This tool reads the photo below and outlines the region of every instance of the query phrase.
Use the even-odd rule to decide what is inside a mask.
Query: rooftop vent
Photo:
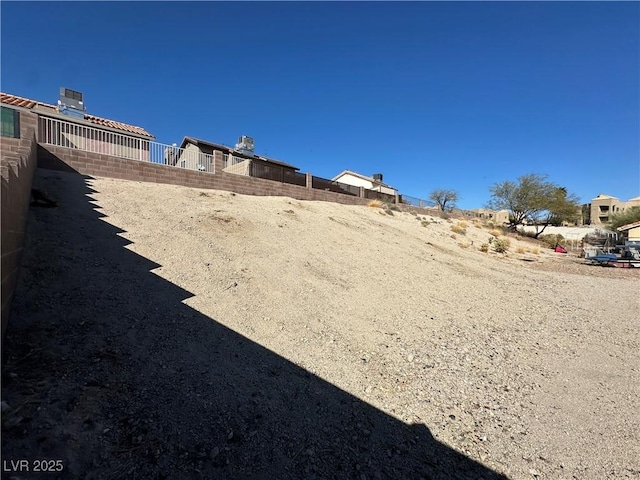
[[[383,179],[383,175],[380,173],[377,173],[373,174],[373,179],[377,181],[382,183]]]
[[[244,153],[254,155],[254,138],[250,137],[244,135],[238,138],[238,142],[235,147],[238,150]]]
[[[86,109],[83,102],[83,93],[62,87],[60,90],[60,97],[58,101],[58,109],[60,113],[74,117],[83,119]]]

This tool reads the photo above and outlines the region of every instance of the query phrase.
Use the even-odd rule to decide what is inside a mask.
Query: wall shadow
[[[33,184],[59,202],[59,208],[31,208],[27,230],[26,249],[6,342],[7,361],[3,366],[2,398],[10,407],[3,415],[2,456],[5,461],[46,459],[63,460],[63,472],[40,475],[36,478],[130,479],[352,479],[502,479],[506,478],[434,439],[426,426],[405,424],[182,303],[192,294],[150,272],[159,265],[125,248],[129,242],[117,234],[124,232],[104,221],[91,200],[91,178],[73,173],[39,169]],[[3,478],[24,474],[4,470]]]

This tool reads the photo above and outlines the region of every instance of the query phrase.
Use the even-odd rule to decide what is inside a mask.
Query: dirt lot
[[[512,240],[509,254],[483,253],[478,248],[490,238],[488,230],[469,224],[463,233],[453,234],[457,222],[374,208],[228,193],[39,171],[35,183],[61,204],[56,208],[31,208],[23,268],[3,356],[3,461],[48,459],[62,461],[62,472],[47,474],[4,469],[3,478],[151,479],[206,478],[245,479],[405,479],[434,478],[591,479],[640,477],[639,362],[640,270],[587,266],[583,261]]]

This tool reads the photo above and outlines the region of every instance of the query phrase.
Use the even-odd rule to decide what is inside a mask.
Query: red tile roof
[[[617,228],[618,231],[625,231],[638,227],[640,227],[640,221],[639,221],[637,222],[636,222],[624,225]]]
[[[155,138],[152,134],[140,127],[134,126],[84,113],[84,119],[93,124],[151,138]],[[30,109],[36,109],[36,111],[51,110],[58,113],[57,106],[24,98],[22,97],[0,92],[0,102],[3,104]]]

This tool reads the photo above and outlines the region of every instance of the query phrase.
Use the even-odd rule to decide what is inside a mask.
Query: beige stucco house
[[[620,213],[634,206],[640,207],[640,197],[632,198],[625,202],[621,201],[619,198],[603,194],[599,194],[598,196],[591,200],[591,204],[587,204],[586,212],[587,211],[590,217],[584,220],[586,224],[597,225],[603,225],[609,222],[611,216],[615,214]]]
[[[481,208],[470,210],[469,209],[469,213],[476,218],[493,221],[495,224],[500,225],[509,223],[509,214],[508,210],[503,210],[497,211],[489,209]]]
[[[362,187],[368,190],[375,191],[395,196],[398,190],[382,182],[382,174],[375,174],[372,178],[349,170],[345,170],[331,179],[334,181],[357,187]]]
[[[223,158],[222,172],[263,178],[297,184],[305,186],[304,174],[298,173],[299,168],[284,162],[255,154],[251,152],[191,137],[185,136],[181,144],[179,152],[168,164],[180,167],[205,171],[213,171],[212,163],[216,152],[220,152]],[[206,154],[208,160],[202,166],[202,154]]]
[[[622,234],[626,241],[633,242],[640,242],[640,221],[619,227],[619,228],[616,230]]]
[[[5,93],[0,93],[0,100],[2,111],[2,136],[10,136],[19,131],[19,117],[21,111],[28,111],[38,115],[38,142],[50,144],[132,159],[149,161],[150,157],[150,141],[156,137],[142,128],[80,112],[74,116],[70,115],[60,104],[55,105],[37,101]]]

